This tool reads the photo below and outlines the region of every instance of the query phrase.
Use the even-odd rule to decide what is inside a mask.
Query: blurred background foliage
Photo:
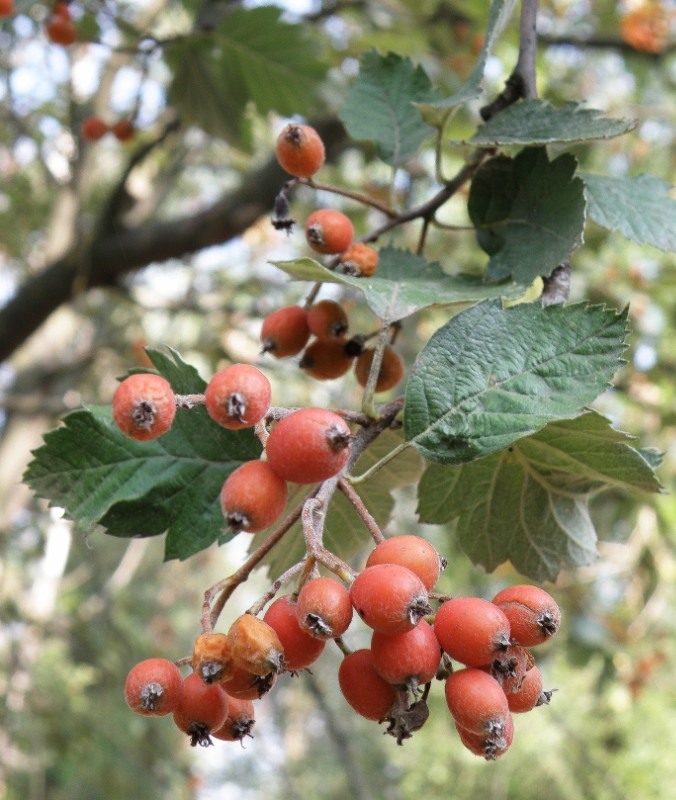
[[[563,629],[539,656],[553,703],[516,720],[516,740],[507,757],[489,765],[462,749],[437,686],[427,726],[402,747],[350,711],[337,690],[338,652],[327,650],[310,675],[284,679],[259,706],[255,740],[193,751],[168,719],[146,720],[128,712],[121,691],[131,664],[152,654],[177,658],[191,651],[205,588],[237,567],[247,544],[236,541],[183,562],[162,564],[162,541],[79,535],[20,484],[31,451],[63,413],[84,403],[110,402],[117,376],[144,362],[144,345],[173,346],[206,377],[229,359],[265,364],[277,403],[358,407],[358,389],[352,376],[327,384],[310,383],[294,363],[260,360],[257,330],[266,311],[301,299],[306,287],[291,283],[268,262],[303,252],[302,235],[275,232],[266,215],[223,244],[121,273],[105,288],[88,289],[86,264],[70,297],[0,368],[0,697],[0,794],[11,800],[89,800],[144,797],[178,800],[338,798],[405,800],[427,795],[498,800],[666,798],[676,783],[674,709],[676,469],[676,261],[668,255],[590,226],[585,244],[573,257],[572,301],[585,298],[619,308],[631,302],[631,349],[614,388],[596,404],[620,428],[663,452],[663,495],[645,500],[605,493],[592,508],[602,539],[598,564],[561,577],[552,591],[564,610]],[[408,0],[278,3],[284,22],[297,23],[303,56],[290,72],[308,89],[306,107],[253,106],[243,90],[187,77],[185,36],[196,22],[208,30],[211,18],[262,4],[231,2],[72,2],[72,12],[87,43],[67,49],[48,44],[43,28],[51,9],[43,3],[16,0],[17,13],[0,28],[0,230],[0,304],[53,261],[97,235],[117,186],[116,213],[127,227],[199,213],[236,189],[248,172],[267,162],[284,113],[334,116],[363,52],[371,48],[407,55],[423,66],[442,93],[453,93],[472,68],[487,18],[487,3]],[[674,37],[652,52],[634,48],[621,21],[644,2],[542,0],[540,12],[539,88],[552,102],[582,101],[611,115],[638,118],[638,129],[628,136],[574,149],[585,170],[620,175],[649,172],[674,181]],[[433,189],[431,148],[394,177],[369,149],[339,143],[321,179],[412,203]],[[441,590],[487,596],[520,577],[507,567],[487,576],[471,566],[448,529],[427,526],[423,531],[449,560]],[[426,255],[477,272],[486,261],[469,232],[433,231]],[[139,133],[128,146],[109,138],[89,147],[79,139],[79,122],[94,112],[109,121],[133,116]],[[517,57],[517,28],[514,20],[486,66],[487,97],[499,92]],[[397,342],[408,363],[444,317],[434,310],[407,320]],[[399,491],[390,532],[417,532],[413,489]],[[457,112],[447,139],[464,139],[478,124],[478,103]],[[268,587],[259,574],[230,601],[234,617]],[[120,181],[139,148],[154,141],[176,113],[183,121]],[[375,322],[367,308],[344,295],[354,331],[370,331]],[[332,196],[331,205],[349,210],[360,233],[373,224],[370,214]],[[443,211],[447,222],[463,226],[467,215],[460,196]],[[461,165],[465,152],[448,144],[442,155],[447,175]],[[314,201],[311,192],[297,192],[293,212],[301,220]],[[417,230],[397,232],[396,245],[415,246]],[[334,285],[323,296],[341,296]],[[224,67],[217,52],[211,66]],[[659,6],[673,15],[673,2]]]

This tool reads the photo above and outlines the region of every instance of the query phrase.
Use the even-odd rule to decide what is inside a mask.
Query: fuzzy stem
[[[361,498],[351,485],[346,480],[341,479],[338,484],[339,489],[350,502],[368,529],[375,543],[379,545],[385,538],[377,523],[364,504]]]

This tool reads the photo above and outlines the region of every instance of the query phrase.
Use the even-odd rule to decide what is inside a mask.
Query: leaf
[[[375,51],[370,51],[363,56],[359,74],[349,91],[339,115],[352,139],[375,141],[379,158],[395,167],[403,165],[415,155],[421,143],[432,133],[413,103],[417,101],[431,101],[436,95],[424,70],[419,66],[415,67],[410,60],[391,53],[383,57]]]
[[[588,502],[591,493],[614,487],[643,492],[658,492],[661,488],[650,464],[629,443],[631,437],[612,429],[609,420],[594,412],[588,412],[573,420],[556,420],[532,436],[520,440],[507,450],[461,467],[429,466],[420,483],[418,512],[422,522],[442,524],[457,518],[457,533],[463,547],[473,562],[491,571],[508,559],[523,574],[535,581],[554,580],[561,568],[582,566],[596,559],[596,534],[589,515]]]
[[[555,419],[574,417],[605,389],[621,362],[620,357],[625,347],[627,310],[617,313],[601,306],[520,304],[504,310],[498,301],[486,301],[457,314],[434,334],[416,359],[406,385],[404,420],[405,437],[429,460],[437,463],[456,464],[467,462],[507,447],[518,439],[536,432]]]
[[[637,124],[637,120],[605,118],[601,116],[603,112],[593,109],[587,109],[576,103],[569,103],[556,107],[545,101],[534,99],[529,99],[509,106],[483,124],[469,140],[456,144],[469,144],[481,147],[487,147],[507,145],[543,145],[557,143],[576,143],[619,136],[634,129]]]
[[[125,437],[113,422],[110,406],[102,406],[75,411],[64,418],[64,426],[45,434],[44,444],[33,453],[33,458],[23,478],[37,495],[65,508],[66,514],[87,531],[101,524],[109,535],[124,537],[152,536],[167,532],[164,557],[184,559],[222,538],[224,523],[218,497],[225,478],[242,462],[260,457],[261,445],[250,430],[229,432],[209,419],[203,406],[178,409],[171,430],[155,441],[141,442]],[[176,352],[165,355],[158,351],[149,351],[154,363],[178,393],[201,392],[205,384],[192,367],[182,362]]]
[[[530,284],[537,276],[547,276],[581,244],[585,217],[584,183],[574,175],[577,163],[571,154],[563,154],[550,162],[545,148],[526,148],[513,159],[506,156],[498,156],[486,162],[477,172],[471,184],[468,206],[469,215],[477,229],[477,238],[481,247],[490,257],[486,272],[492,280],[503,280],[511,276],[517,283]]]
[[[585,184],[588,214],[595,222],[609,230],[618,230],[626,237],[640,244],[648,244],[667,252],[676,251],[676,201],[669,195],[673,187],[654,175],[644,174],[633,177],[617,178],[579,173]]]
[[[386,247],[379,251],[380,258],[377,274],[368,278],[358,278],[331,271],[309,257],[273,263],[288,274],[299,280],[340,283],[360,290],[364,295],[367,303],[376,316],[386,322],[395,322],[433,305],[454,305],[463,306],[469,303],[496,297],[516,298],[523,294],[524,287],[511,282],[498,285],[484,283],[480,277],[467,274],[447,275],[438,262],[428,262],[423,258],[409,251]]]

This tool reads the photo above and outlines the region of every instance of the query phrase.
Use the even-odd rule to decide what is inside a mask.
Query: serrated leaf
[[[37,495],[60,507],[86,531],[101,524],[108,534],[122,537],[153,536],[167,532],[164,557],[184,559],[222,538],[224,523],[218,498],[223,481],[240,463],[260,457],[261,445],[250,430],[231,432],[212,422],[203,406],[178,409],[172,428],[159,439],[141,443],[123,435],[114,423],[110,406],[101,406],[76,411],[64,417],[64,426],[45,434],[43,446],[35,451],[23,478]],[[182,361],[177,352],[148,349],[149,354],[159,373],[168,379],[178,394],[202,393],[205,383],[194,368]]]
[[[529,99],[509,106],[483,124],[469,140],[457,144],[469,144],[481,147],[516,145],[532,146],[559,143],[576,143],[619,136],[633,130],[637,124],[637,120],[605,118],[599,110],[585,108],[576,103],[569,103],[557,107],[546,101],[535,99]]]
[[[391,490],[417,482],[423,468],[423,461],[413,449],[407,449],[389,462],[371,478],[355,487],[365,505],[381,527],[388,523],[394,504]],[[331,501],[327,514],[323,538],[325,546],[335,554],[347,561],[369,540],[369,534],[362,520],[341,492],[337,491]],[[273,580],[305,556],[305,545],[300,524],[296,524],[285,536],[281,544],[273,549],[261,563],[267,567],[270,579]],[[357,463],[355,471],[358,475],[377,462],[402,442],[402,433],[384,432],[368,449]],[[294,508],[307,492],[307,487],[299,487],[290,497],[288,509]],[[264,541],[266,534],[256,534],[250,548],[251,553]]]
[[[518,0],[492,0],[490,7],[488,21],[485,29],[483,44],[474,66],[468,78],[461,88],[450,97],[430,103],[417,103],[418,107],[427,123],[441,128],[448,118],[458,106],[475,99],[482,94],[482,87],[487,60],[496,42],[510,19]]]
[[[605,389],[619,365],[625,342],[627,310],[617,313],[601,306],[520,304],[504,310],[498,301],[486,301],[459,313],[435,333],[416,359],[406,385],[404,423],[405,436],[429,461],[458,465],[502,449],[520,438],[538,431],[553,419],[573,418]]]
[[[390,53],[385,57],[372,50],[363,56],[359,74],[349,91],[339,115],[351,137],[356,140],[375,141],[378,155],[385,162],[393,166],[401,166],[413,157],[422,143],[431,133],[431,129],[424,121],[413,103],[433,100],[436,95],[424,70],[419,66],[414,66],[410,59]]]
[[[517,283],[530,284],[537,276],[547,276],[581,244],[585,218],[584,183],[575,176],[576,162],[571,154],[563,154],[550,162],[545,148],[526,148],[513,159],[506,156],[498,156],[488,161],[478,170],[471,184],[468,206],[469,215],[477,230],[477,238],[481,247],[490,257],[486,274],[493,280],[503,280],[511,276]]]
[[[424,258],[409,251],[387,247],[380,249],[380,259],[377,274],[369,278],[358,278],[331,271],[309,257],[290,261],[272,262],[278,267],[291,276],[299,280],[340,283],[360,290],[374,314],[386,322],[398,321],[425,308],[436,305],[463,306],[469,303],[496,297],[515,298],[523,295],[524,287],[512,282],[506,282],[498,285],[484,283],[480,277],[466,274],[452,275],[445,273],[439,262],[427,262]]]
[[[617,178],[581,173],[588,205],[587,210],[589,217],[602,226],[610,230],[618,230],[626,237],[640,244],[648,244],[667,252],[676,251],[676,201],[670,194],[672,187],[656,176],[644,174],[633,177]]]
[[[457,467],[429,466],[420,483],[418,512],[422,522],[442,524],[457,519],[457,533],[464,549],[473,561],[491,571],[505,561],[510,561],[523,574],[534,580],[554,580],[561,568],[583,566],[596,558],[596,533],[591,522],[587,505],[591,493],[614,487],[643,492],[658,492],[661,487],[650,464],[629,443],[631,437],[612,429],[608,420],[595,412],[588,412],[573,420],[556,420],[532,436],[521,439],[506,451],[494,454],[477,462]]]

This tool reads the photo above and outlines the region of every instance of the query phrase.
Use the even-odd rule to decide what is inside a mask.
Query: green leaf
[[[289,275],[299,280],[340,283],[360,290],[364,295],[367,303],[376,316],[386,322],[395,322],[433,305],[458,306],[496,297],[517,298],[523,294],[524,287],[510,281],[499,285],[484,283],[480,277],[467,274],[452,275],[446,274],[438,262],[429,262],[412,252],[389,247],[379,250],[380,259],[377,274],[368,278],[358,278],[331,271],[309,257],[273,263]]]
[[[383,57],[373,50],[364,55],[359,74],[349,91],[339,115],[352,139],[375,141],[379,158],[393,166],[401,166],[415,155],[421,143],[432,133],[413,103],[417,101],[431,101],[436,95],[424,70],[419,66],[415,67],[410,60],[391,53]]]
[[[442,524],[457,519],[457,536],[472,561],[491,571],[508,559],[523,574],[534,580],[554,580],[561,568],[582,566],[596,559],[596,533],[589,517],[588,502],[590,493],[616,487],[641,492],[658,492],[661,488],[651,465],[629,443],[631,437],[612,429],[608,420],[595,412],[588,412],[573,420],[556,420],[532,436],[521,439],[507,450],[461,467],[429,466],[420,483],[418,512],[422,522]]]
[[[478,170],[471,184],[468,206],[469,215],[477,230],[477,238],[481,247],[490,257],[486,272],[492,280],[502,280],[509,277],[522,284],[530,284],[537,276],[547,276],[581,244],[585,217],[584,183],[575,176],[576,162],[571,154],[563,154],[550,162],[545,148],[526,148],[513,159],[506,156],[499,156],[488,161]]]
[[[604,118],[599,110],[585,108],[575,103],[568,103],[562,106],[556,107],[545,101],[534,99],[529,99],[507,107],[481,126],[475,134],[467,141],[457,143],[486,147],[509,145],[543,145],[557,143],[576,143],[619,136],[634,129],[637,124],[637,120]]]
[[[168,533],[165,546],[165,557],[184,559],[222,538],[224,523],[218,497],[223,481],[241,462],[260,457],[261,445],[250,430],[229,432],[209,418],[203,406],[178,409],[171,430],[155,441],[141,442],[125,437],[112,420],[111,407],[105,406],[78,410],[65,417],[63,426],[44,435],[44,444],[33,453],[34,457],[23,478],[36,494],[65,509],[66,514],[87,531],[101,524],[109,535],[124,537],[142,537]],[[179,394],[202,392],[204,381],[173,352],[167,356],[158,351],[149,351],[154,363]]]
[[[502,449],[520,438],[536,432],[555,419],[574,417],[605,389],[619,365],[625,342],[627,311],[620,313],[598,306],[521,304],[504,310],[498,301],[486,301],[459,313],[435,333],[416,359],[406,385],[404,424],[405,436],[428,460],[438,463],[457,464],[470,461]]]
[[[618,230],[626,237],[640,244],[648,244],[667,252],[676,251],[676,201],[670,195],[672,188],[668,183],[653,175],[645,174],[633,177],[616,178],[579,173],[585,184],[585,193],[588,205],[587,209],[589,217],[602,226],[610,230]]]

